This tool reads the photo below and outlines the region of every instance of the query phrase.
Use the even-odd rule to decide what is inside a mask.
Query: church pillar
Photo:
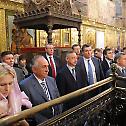
[[[52,43],[52,31],[53,25],[48,25],[48,29],[47,34],[48,34],[47,39],[48,37],[48,43]]]
[[[4,9],[0,9],[0,52],[7,50],[7,46],[6,37],[6,27],[5,14],[5,10]]]
[[[76,29],[78,30],[78,44],[81,45],[81,29],[80,28]]]

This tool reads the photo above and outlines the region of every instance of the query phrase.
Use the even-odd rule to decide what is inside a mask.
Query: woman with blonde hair
[[[14,70],[14,69],[5,63],[0,63],[0,118],[7,117],[5,116],[13,115],[21,111],[21,107],[24,106],[27,108],[31,108],[32,106],[32,105],[25,93],[20,91],[19,85],[18,85],[15,71]],[[28,123],[24,120],[19,122],[21,123],[19,124],[18,122],[18,125],[23,126],[28,126]]]

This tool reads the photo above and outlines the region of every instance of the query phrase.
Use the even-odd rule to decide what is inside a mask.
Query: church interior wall
[[[115,47],[119,46],[122,47],[126,46],[126,35],[125,18],[122,19],[118,18],[119,19],[114,18],[115,14],[115,4],[113,1],[107,0],[83,0],[85,1],[80,1],[87,4],[86,10],[84,10],[86,15],[82,15],[81,35],[81,44],[82,46],[85,42],[86,43],[92,44],[93,48],[95,48],[97,44],[96,43],[97,39],[96,35],[97,31],[105,32],[104,33],[104,47],[108,45]],[[6,50],[10,50],[12,41],[11,43],[10,37],[12,40],[9,29],[9,28],[13,26],[8,26],[8,16],[13,16],[16,11],[22,11],[24,10],[23,5],[23,4],[16,2],[13,1],[3,2],[0,0],[0,23],[0,41],[1,39],[0,46],[0,51]],[[53,31],[53,41],[54,45],[60,47],[69,47],[78,41],[78,31],[75,29],[65,29],[61,30],[57,30]],[[47,42],[47,36],[46,32],[37,30],[35,33],[36,33],[36,41],[36,46],[39,47],[44,47],[46,42]],[[126,17],[126,3],[125,1],[122,5],[122,13],[123,17]]]

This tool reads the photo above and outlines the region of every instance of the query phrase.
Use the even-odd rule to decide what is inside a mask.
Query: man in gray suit
[[[32,68],[33,74],[21,82],[20,85],[21,90],[23,90],[27,95],[33,106],[35,106],[44,103],[48,101],[56,98],[59,97],[59,93],[54,79],[53,78],[48,76],[49,69],[48,68],[48,61],[42,56],[38,56],[40,55],[36,56],[35,56],[32,61]],[[35,115],[35,120],[37,124],[39,124],[48,119],[60,113],[61,113],[62,110],[61,105],[57,105],[57,106],[52,107],[42,111],[36,114]]]
[[[116,64],[116,72],[119,76],[126,77],[126,54],[123,52],[119,53],[118,52],[115,56],[114,61]],[[121,80],[117,80],[116,82],[116,86],[119,87],[126,88],[126,81]],[[109,69],[106,76],[108,77],[111,73],[111,69]]]

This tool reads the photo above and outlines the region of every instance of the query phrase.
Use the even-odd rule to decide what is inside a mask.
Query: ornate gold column
[[[10,16],[8,15],[7,15],[6,11],[10,12],[14,12],[13,13],[17,11],[18,9],[18,11],[22,11],[24,10],[23,7],[24,7],[22,3],[15,2],[7,0],[0,0],[0,52],[7,50],[8,46],[7,48],[7,41],[8,37],[7,39],[8,35],[8,23],[7,16]]]
[[[6,36],[6,27],[5,14],[5,10],[4,9],[0,9],[0,52],[6,50],[7,49]]]

